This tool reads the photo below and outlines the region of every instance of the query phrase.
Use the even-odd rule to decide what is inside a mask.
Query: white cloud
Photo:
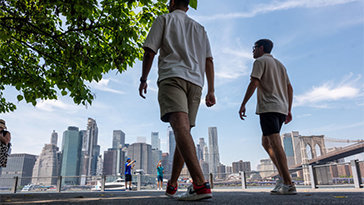
[[[38,103],[37,102],[36,108],[37,108],[44,111],[52,112],[59,109],[64,110],[70,111],[78,109],[78,107],[74,105],[63,103],[62,101],[58,100],[44,100],[46,101],[42,101]]]
[[[216,77],[220,79],[221,80],[233,80],[245,75],[247,75],[249,70],[248,64],[252,61],[252,53],[250,52],[244,51],[238,50],[240,49],[225,48],[220,51],[217,55],[216,59],[215,72]]]
[[[356,128],[360,128],[364,126],[364,121],[362,121],[360,122],[348,124],[330,124],[325,126],[321,126],[316,128],[311,128],[308,130],[302,132],[307,132],[307,134],[324,133],[336,131],[351,129]],[[362,136],[358,136],[356,137],[360,137]]]
[[[328,106],[322,103],[326,102],[335,101],[343,99],[351,99],[356,98],[361,96],[361,89],[356,86],[357,82],[361,79],[360,75],[354,79],[352,79],[353,74],[351,72],[348,76],[344,77],[343,81],[336,86],[331,83],[325,83],[322,85],[317,87],[313,87],[311,90],[301,95],[294,96],[294,106],[299,106],[308,105],[316,107],[319,106],[319,107],[323,106],[326,107]]]
[[[292,9],[297,8],[314,8],[331,6],[350,3],[358,1],[360,0],[290,0],[286,1],[274,1],[269,4],[259,4],[253,8],[249,11],[241,12],[230,13],[218,14],[211,16],[201,16],[195,17],[201,20],[206,20],[211,21],[219,19],[229,19],[246,18],[250,18],[262,14],[275,11]]]
[[[113,89],[108,87],[109,85],[110,79],[102,79],[98,82],[93,81],[90,85],[92,88],[102,91],[118,94],[125,94],[124,92],[119,90]]]
[[[312,114],[301,114],[303,115],[298,115],[297,118],[304,118],[312,116]]]

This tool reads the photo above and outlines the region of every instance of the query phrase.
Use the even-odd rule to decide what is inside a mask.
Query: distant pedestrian
[[[10,153],[11,143],[10,144],[11,136],[10,132],[5,129],[7,129],[5,121],[2,119],[0,119],[0,175],[1,173],[1,168],[7,166],[7,160]]]
[[[262,39],[257,41],[253,47],[253,57],[256,59],[253,65],[253,69],[251,75],[251,79],[239,111],[239,116],[243,121],[246,116],[246,104],[257,88],[257,101],[256,114],[260,115],[260,123],[263,134],[262,139],[262,144],[269,155],[272,161],[277,168],[281,179],[277,181],[276,187],[271,192],[271,194],[275,194],[288,195],[297,193],[295,186],[292,182],[288,168],[286,156],[281,143],[280,130],[283,123],[287,124],[292,120],[292,116],[291,112],[293,96],[293,89],[289,80],[286,69],[281,62],[274,58],[270,53],[273,47],[273,42],[267,39]]]
[[[208,89],[205,102],[208,107],[215,105],[214,84],[214,71],[212,55],[208,38],[204,27],[189,17],[186,13],[188,9],[189,0],[169,0],[169,14],[162,15],[156,18],[143,46],[144,50],[143,67],[142,75],[140,79],[139,93],[141,97],[145,98],[144,94],[147,92],[147,78],[151,68],[155,56],[159,49],[158,72],[159,76],[158,81],[158,99],[161,113],[161,120],[164,122],[169,122],[173,129],[175,135],[176,145],[173,162],[171,177],[167,184],[166,195],[174,198],[178,187],[177,181],[185,162],[193,180],[192,185],[188,187],[187,192],[175,198],[182,200],[198,200],[212,197],[211,189],[209,184],[205,179],[198,161],[194,142],[190,132],[191,128],[195,126],[195,121],[201,97],[205,74],[208,82]]]
[[[161,160],[160,160],[157,165],[157,188],[158,190],[162,190],[163,186],[163,179],[164,167],[162,165]]]
[[[132,162],[130,158],[128,158],[125,164],[125,190],[127,190],[128,189],[127,185],[129,181],[129,191],[130,190],[132,190],[132,171],[130,171],[134,168],[135,164],[133,164],[137,161],[133,160]]]

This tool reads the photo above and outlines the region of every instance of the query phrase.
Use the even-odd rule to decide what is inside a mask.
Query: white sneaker
[[[273,194],[276,193],[280,187],[283,183],[283,181],[280,177],[276,182],[276,185],[274,189],[270,191],[272,195]]]
[[[276,195],[293,195],[297,194],[296,187],[293,185],[289,185],[281,184],[281,185],[276,192],[271,192],[271,194]]]
[[[208,182],[206,182],[206,183],[200,186],[195,186],[195,189],[193,184],[188,187],[187,192],[184,193],[180,195],[176,196],[176,199],[184,201],[195,201],[205,199],[212,198],[212,195],[210,186]]]

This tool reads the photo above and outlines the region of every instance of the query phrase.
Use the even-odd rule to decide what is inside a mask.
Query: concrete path
[[[131,204],[135,205],[140,204],[158,205],[171,204],[217,204],[221,205],[226,204],[262,204],[266,205],[275,204],[296,204],[327,204],[364,205],[364,189],[320,189],[316,190],[308,189],[299,189],[297,195],[289,196],[282,196],[270,195],[269,189],[250,189],[244,190],[230,189],[213,189],[213,198],[196,202],[184,202],[171,199],[164,195],[164,191],[139,191],[117,192],[76,192],[54,193],[27,193],[5,194],[0,194],[0,204],[7,204],[11,205],[16,204],[83,204],[87,205],[102,204]]]

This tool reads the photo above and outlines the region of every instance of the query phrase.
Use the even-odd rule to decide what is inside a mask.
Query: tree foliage
[[[94,97],[86,82],[101,80],[102,75],[112,70],[124,71],[134,64],[135,60],[142,58],[142,44],[155,17],[167,12],[166,4],[167,0],[83,0],[0,0],[0,113],[12,111],[17,108],[12,102],[8,102],[3,95],[3,91],[9,86],[15,87],[19,92],[16,100],[23,101],[36,105],[38,99],[57,99],[57,92],[71,97],[76,104],[91,104]]]
[[[190,3],[189,4],[192,8],[197,9],[197,0],[190,0]]]

